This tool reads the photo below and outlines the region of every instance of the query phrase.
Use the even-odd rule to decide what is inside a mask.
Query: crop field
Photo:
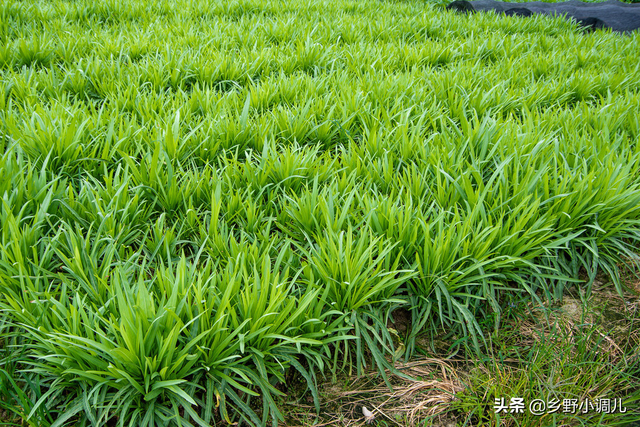
[[[408,1],[302,0],[2,0],[0,10],[0,421],[8,425],[89,426],[291,425],[284,400],[305,395],[311,425],[325,403],[320,383],[376,374],[385,388],[397,385],[400,363],[442,353],[480,359],[495,352],[497,337],[511,336],[516,307],[552,307],[570,294],[585,302],[597,291],[639,307],[629,276],[640,261],[640,33],[582,32],[573,21],[544,17],[521,18],[484,14],[466,16],[444,10],[445,3]],[[630,410],[624,415],[595,414],[600,418],[499,418],[491,407],[500,392],[490,388],[492,368],[471,379],[452,407],[466,425],[591,425],[640,419],[640,338],[633,322],[613,360],[586,339],[544,348],[538,377],[513,380],[518,387],[538,381],[548,360],[585,361],[533,390],[563,399],[569,381],[581,398],[618,397]],[[407,425],[418,421],[375,415],[378,425]],[[582,328],[584,337],[604,340],[594,329]]]

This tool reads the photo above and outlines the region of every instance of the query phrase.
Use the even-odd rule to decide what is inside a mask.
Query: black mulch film
[[[558,3],[533,2],[521,3],[513,3],[490,0],[476,0],[472,1],[458,0],[448,4],[447,9],[461,12],[492,11],[505,14],[525,17],[540,14],[563,16],[574,19],[585,30],[590,31],[609,28],[613,31],[623,33],[629,33],[640,28],[640,3],[633,4],[625,3],[615,0],[610,0],[600,3],[586,3],[574,0]]]

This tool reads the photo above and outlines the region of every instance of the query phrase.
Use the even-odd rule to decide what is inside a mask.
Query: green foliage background
[[[533,298],[560,298],[566,286],[576,285],[588,292],[597,272],[605,272],[620,291],[619,265],[634,256],[640,237],[640,146],[640,54],[637,35],[581,34],[572,22],[542,17],[524,19],[478,14],[471,18],[444,12],[441,7],[417,2],[293,1],[27,1],[5,0],[0,5],[0,318],[3,404],[32,425],[206,425],[221,419],[276,425],[282,418],[275,401],[286,373],[297,370],[317,400],[316,374],[352,367],[359,374],[371,360],[383,373],[394,357],[413,354],[417,333],[444,334],[455,344],[481,348],[484,336],[477,319],[500,315],[507,293],[528,293]],[[412,313],[412,328],[399,349],[385,321],[401,305]]]

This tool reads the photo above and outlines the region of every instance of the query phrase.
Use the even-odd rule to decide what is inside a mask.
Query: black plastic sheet
[[[610,0],[600,3],[586,3],[574,0],[558,3],[533,2],[519,3],[513,3],[490,0],[477,0],[471,1],[459,0],[448,4],[447,9],[462,12],[491,11],[508,15],[513,15],[525,17],[537,14],[543,14],[553,16],[561,16],[574,19],[586,30],[604,29],[609,28],[616,32],[628,33],[640,28],[640,4],[623,3],[616,0]]]

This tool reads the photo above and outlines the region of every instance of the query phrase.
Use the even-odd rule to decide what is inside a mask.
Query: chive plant
[[[372,364],[383,374],[401,354],[412,357],[419,334],[444,335],[454,347],[464,345],[480,350],[485,340],[479,320],[492,314],[497,329],[507,296],[516,292],[534,299],[558,299],[573,285],[587,296],[597,273],[606,273],[621,292],[620,267],[635,260],[640,234],[639,148],[640,72],[637,34],[580,33],[574,23],[549,17],[458,16],[433,3],[332,1],[224,0],[74,2],[5,0],[0,7],[0,405],[27,424],[42,426],[87,425],[184,426],[243,421],[251,425],[278,425],[284,418],[276,403],[292,373],[297,372],[319,406],[316,376],[345,370],[359,374]],[[400,306],[412,314],[406,336],[398,337],[386,322]]]

